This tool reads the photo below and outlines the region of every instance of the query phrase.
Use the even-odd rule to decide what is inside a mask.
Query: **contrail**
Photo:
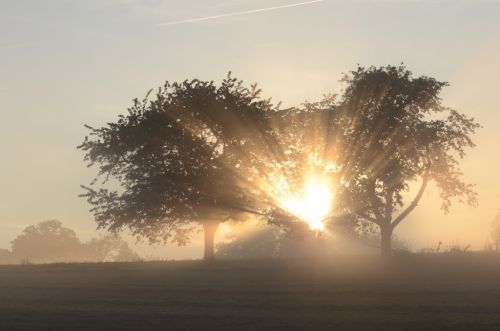
[[[165,26],[197,22],[222,18],[234,16],[250,14],[269,11],[293,7],[306,5],[325,1],[323,0],[313,0],[309,1],[279,6],[270,7],[243,11],[223,14],[211,16],[195,18],[169,22],[163,23],[158,24],[158,26]]]

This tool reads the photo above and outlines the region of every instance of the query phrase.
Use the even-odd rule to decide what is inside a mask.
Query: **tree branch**
[[[368,215],[362,212],[356,212],[357,215],[366,220],[370,222],[374,223],[378,225],[380,225],[379,220],[376,218],[371,217]]]
[[[423,180],[420,188],[416,196],[409,206],[391,223],[391,227],[394,229],[408,214],[416,208],[419,202],[422,197],[427,185],[429,179],[428,176],[428,172],[426,172],[423,177]]]
[[[369,193],[370,202],[371,202],[373,209],[372,207],[372,211],[374,215],[377,220],[376,224],[380,224],[383,223],[384,219],[383,215],[382,215],[378,209],[379,202],[377,199],[375,191],[375,182],[373,181],[370,186],[371,189],[373,189],[373,194],[371,193]]]

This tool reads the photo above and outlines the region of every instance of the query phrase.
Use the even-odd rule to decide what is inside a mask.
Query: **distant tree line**
[[[26,227],[11,243],[11,249],[0,249],[0,264],[12,264],[73,262],[135,261],[140,259],[140,256],[133,251],[125,241],[113,235],[108,235],[98,238],[94,238],[87,242],[82,242],[73,230],[65,227],[60,221],[54,220],[48,220],[37,224]]]

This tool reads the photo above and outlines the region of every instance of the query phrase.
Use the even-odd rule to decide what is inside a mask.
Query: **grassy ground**
[[[340,258],[327,261],[299,260],[287,261],[221,261],[212,266],[199,262],[174,262],[0,266],[0,330],[7,330],[406,330],[500,330],[500,257],[472,256],[456,257],[413,257],[401,258],[388,264],[373,258]]]

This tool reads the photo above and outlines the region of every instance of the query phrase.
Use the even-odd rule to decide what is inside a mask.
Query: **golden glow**
[[[324,222],[326,217],[331,213],[333,195],[329,182],[318,177],[310,177],[305,182],[302,194],[301,196],[291,196],[279,199],[280,204],[288,211],[309,224],[310,228],[313,230],[322,231],[324,228]]]

